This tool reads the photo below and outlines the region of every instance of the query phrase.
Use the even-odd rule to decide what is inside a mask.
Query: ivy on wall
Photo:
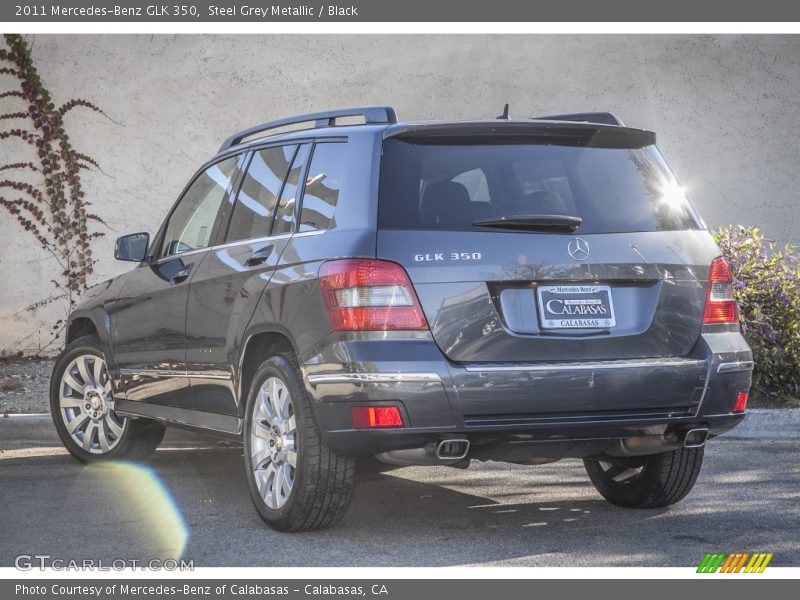
[[[51,281],[57,290],[51,298],[35,303],[34,307],[55,299],[66,299],[71,307],[87,286],[87,276],[92,273],[95,261],[92,256],[91,241],[105,234],[89,228],[91,223],[105,224],[96,214],[91,213],[81,185],[81,171],[99,166],[93,158],[74,149],[66,132],[64,116],[78,106],[105,115],[101,109],[85,99],[71,99],[57,106],[38,74],[32,59],[30,46],[21,35],[4,35],[5,47],[0,48],[0,74],[6,79],[16,80],[15,85],[0,94],[0,143],[21,142],[33,147],[37,160],[33,162],[25,160],[0,165],[0,206],[45,250],[54,257],[60,268],[59,276]],[[18,128],[3,127],[4,123],[26,121],[28,125]]]
[[[0,48],[0,75],[10,75],[18,81],[17,88],[0,93],[0,99],[16,99],[25,109],[0,114],[0,121],[28,119],[29,125],[25,128],[0,129],[0,140],[16,139],[34,147],[38,162],[17,162],[0,165],[0,205],[55,258],[62,269],[60,280],[53,283],[71,298],[86,288],[87,276],[92,273],[95,261],[92,257],[91,240],[103,236],[102,232],[89,230],[89,221],[104,223],[97,215],[89,212],[81,185],[80,171],[99,165],[93,158],[74,149],[65,130],[64,116],[75,107],[83,107],[105,115],[97,106],[83,99],[72,99],[57,107],[40,78],[33,63],[29,46],[21,35],[4,35],[7,48]],[[33,185],[24,180],[11,179],[9,174],[23,170],[31,171],[41,176],[41,186]]]

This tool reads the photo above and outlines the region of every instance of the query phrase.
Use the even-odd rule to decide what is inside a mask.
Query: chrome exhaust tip
[[[709,431],[707,428],[694,428],[686,431],[683,440],[683,446],[686,448],[698,448],[704,446],[708,437]]]
[[[438,459],[451,461],[464,459],[468,453],[470,445],[469,439],[444,439],[436,442],[435,449],[435,454]]]

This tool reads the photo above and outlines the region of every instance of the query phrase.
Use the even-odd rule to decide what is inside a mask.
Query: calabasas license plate
[[[537,291],[540,321],[542,329],[607,329],[616,326],[610,286],[597,285],[555,285],[553,286],[539,286]]]

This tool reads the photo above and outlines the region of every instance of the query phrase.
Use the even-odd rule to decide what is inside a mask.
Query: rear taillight
[[[381,428],[389,428],[404,427],[404,422],[402,416],[397,406],[365,407],[353,407],[351,410],[353,429]]]
[[[415,330],[428,329],[427,323],[412,285],[403,267],[393,262],[368,259],[346,259],[327,262],[322,265],[319,276],[322,293],[331,326],[334,331]]]
[[[703,324],[713,324],[738,323],[738,308],[733,293],[731,270],[724,258],[719,257],[712,261],[709,276]]]
[[[733,408],[733,413],[740,413],[745,412],[748,399],[749,393],[745,391],[746,392],[739,392],[737,395],[736,401]]]

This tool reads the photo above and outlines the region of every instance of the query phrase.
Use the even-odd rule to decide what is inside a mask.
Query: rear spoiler
[[[652,131],[609,124],[581,121],[532,119],[534,120],[501,120],[415,123],[391,125],[384,132],[383,139],[396,139],[411,143],[453,145],[497,144],[539,144],[634,149],[656,144],[656,135]]]

